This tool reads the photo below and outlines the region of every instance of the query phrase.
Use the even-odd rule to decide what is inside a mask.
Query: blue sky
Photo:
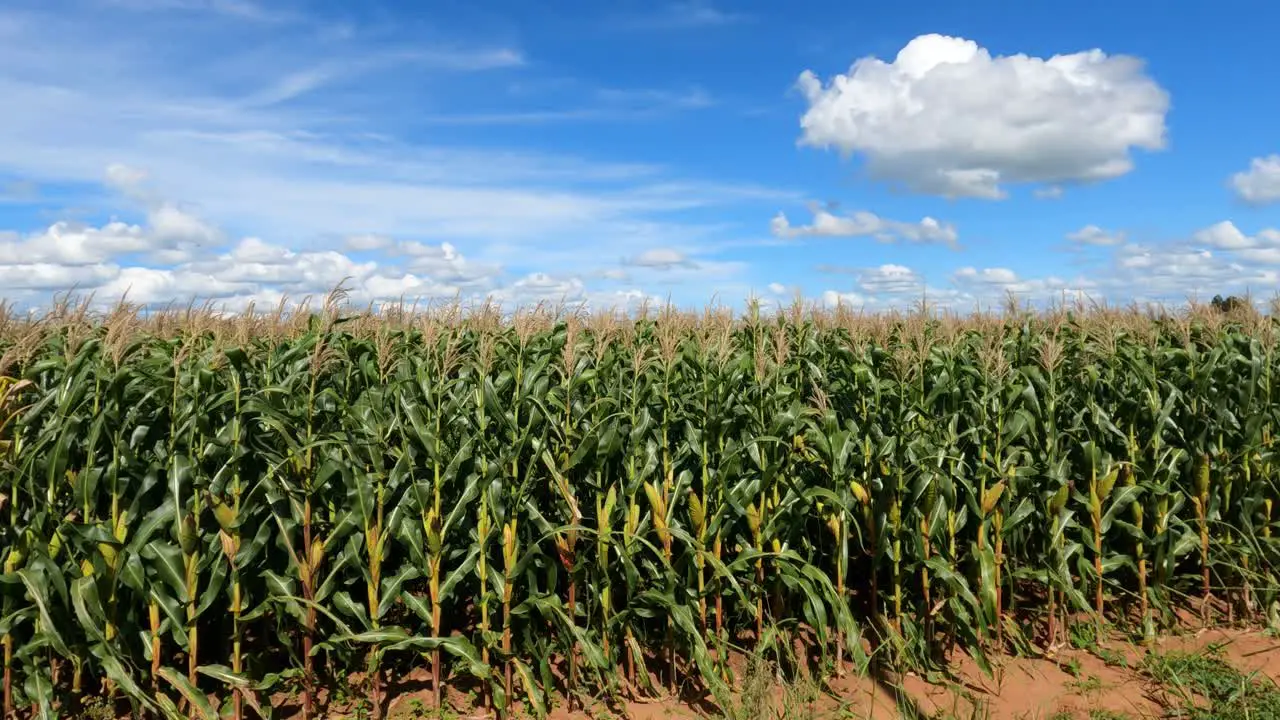
[[[490,297],[507,305],[560,300],[603,308],[670,299],[680,304],[808,301],[878,310],[929,301],[961,310],[1000,304],[1008,293],[1035,304],[1063,299],[1175,302],[1248,291],[1268,301],[1280,284],[1280,96],[1259,79],[1274,54],[1263,27],[1280,22],[1280,9],[1259,2],[1103,3],[926,2],[859,8],[837,2],[434,2],[258,0],[7,0],[0,16],[0,296],[36,308],[67,289],[154,304],[197,297],[233,308],[322,294],[345,277],[356,302]]]

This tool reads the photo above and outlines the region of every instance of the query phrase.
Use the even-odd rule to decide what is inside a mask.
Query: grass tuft
[[[1144,668],[1148,677],[1158,685],[1160,693],[1177,702],[1171,705],[1167,717],[1212,720],[1280,720],[1280,686],[1258,674],[1244,674],[1211,649],[1200,653],[1184,653],[1152,654],[1147,657]]]

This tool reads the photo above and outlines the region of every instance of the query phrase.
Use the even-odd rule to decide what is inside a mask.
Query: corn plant
[[[99,695],[161,718],[270,715],[261,695],[297,687],[306,718],[323,715],[322,692],[358,672],[375,718],[381,716],[403,674],[426,668],[437,708],[450,704],[450,688],[478,682],[480,704],[504,716],[543,715],[599,694],[655,695],[699,688],[728,708],[733,654],[759,654],[791,674],[812,654],[818,673],[867,669],[869,654],[903,670],[939,670],[960,649],[983,664],[1035,642],[1052,651],[1083,617],[1104,629],[1134,612],[1143,638],[1154,641],[1192,596],[1209,623],[1224,600],[1227,620],[1280,622],[1275,389],[1279,357],[1273,319],[1192,308],[1176,313],[1067,309],[962,318],[920,313],[878,317],[804,310],[686,313],[670,308],[629,318],[524,308],[507,315],[492,307],[351,311],[337,292],[323,304],[228,316],[193,307],[143,313],[124,306],[98,316],[89,304],[62,302],[46,317],[0,321],[0,616],[6,713],[65,717]]]

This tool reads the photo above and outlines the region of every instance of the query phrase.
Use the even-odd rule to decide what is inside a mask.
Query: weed
[[[773,686],[774,670],[772,663],[754,654],[748,661],[739,702],[726,713],[728,720],[763,720],[773,716],[770,704],[770,692]]]
[[[1072,623],[1070,634],[1070,640],[1072,647],[1081,650],[1090,650],[1096,647],[1098,641],[1097,628],[1093,623]]]
[[[815,705],[821,694],[818,685],[811,679],[805,678],[788,687],[784,695],[781,716],[787,720],[814,720],[818,717]]]
[[[1094,693],[1102,689],[1102,681],[1097,675],[1088,675],[1087,677],[1073,681],[1071,685],[1075,688],[1077,692],[1084,694]]]
[[[1128,668],[1129,664],[1124,654],[1117,650],[1100,646],[1093,649],[1093,654],[1107,665],[1113,667]]]
[[[1144,666],[1148,676],[1173,698],[1179,701],[1179,706],[1170,709],[1169,716],[1201,720],[1280,720],[1280,689],[1274,682],[1255,674],[1245,675],[1211,649],[1201,654],[1177,653],[1149,655]]]
[[[1081,675],[1081,664],[1078,658],[1070,658],[1061,663],[1061,668],[1073,677],[1078,679]]]

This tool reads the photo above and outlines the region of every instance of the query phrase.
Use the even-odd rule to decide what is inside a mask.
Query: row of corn
[[[863,318],[841,313],[660,314],[634,319],[527,313],[344,315],[336,305],[293,318],[68,314],[0,323],[0,590],[5,712],[66,717],[92,697],[113,697],[153,716],[268,716],[272,699],[294,692],[305,717],[320,717],[322,693],[356,677],[377,718],[400,678],[426,671],[437,703],[464,689],[500,716],[519,706],[534,714],[608,697],[698,689],[727,704],[735,653],[758,653],[790,670],[816,656],[820,673],[860,671],[871,661],[930,668],[963,650],[984,663],[998,653],[1052,650],[1076,625],[1110,625],[1148,640],[1187,609],[1212,621],[1278,621],[1274,520],[1277,339],[1270,319],[1201,312],[1164,316],[1096,311],[967,319]]]

